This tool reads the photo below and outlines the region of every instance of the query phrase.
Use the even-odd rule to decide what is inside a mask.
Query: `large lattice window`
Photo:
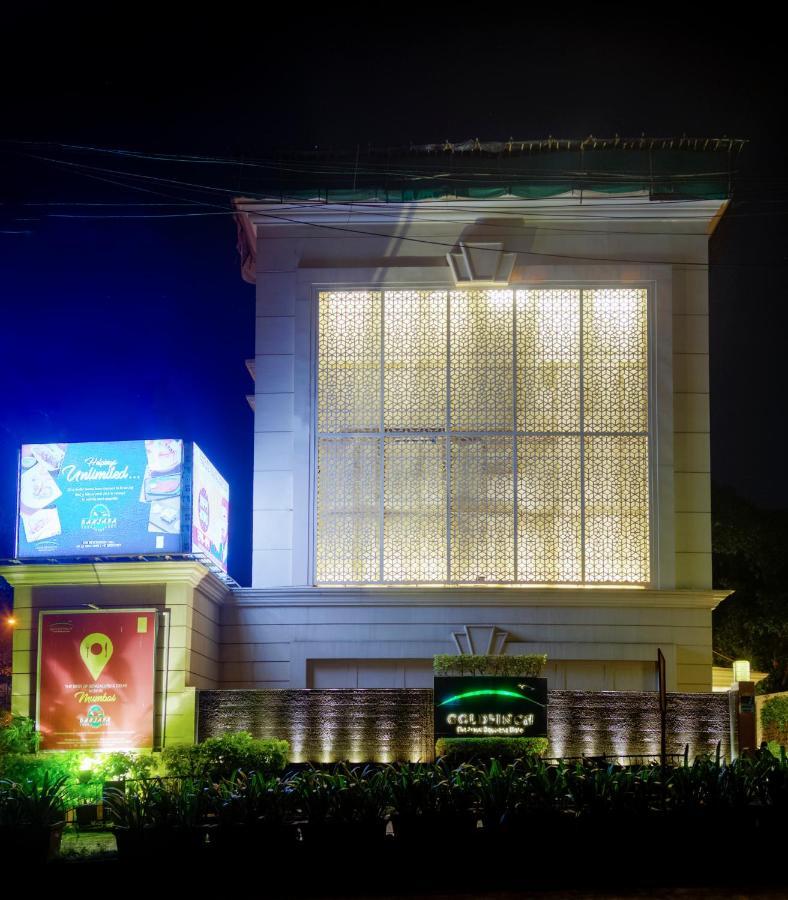
[[[318,311],[316,577],[317,583],[646,583],[650,580],[649,522],[648,296],[643,288],[349,291],[320,293]]]

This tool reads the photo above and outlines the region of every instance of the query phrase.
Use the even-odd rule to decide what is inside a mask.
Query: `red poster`
[[[153,743],[156,612],[151,610],[94,611],[41,612],[39,622],[38,689],[38,726],[42,736],[41,750],[93,749],[98,750],[125,750],[151,748]]]

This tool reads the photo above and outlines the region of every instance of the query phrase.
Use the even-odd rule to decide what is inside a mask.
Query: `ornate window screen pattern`
[[[451,525],[450,538],[452,579],[461,582],[489,581],[496,582],[515,581],[513,448],[512,439],[501,436],[479,437],[452,437],[450,442],[451,452]]]
[[[323,294],[319,306],[319,333],[318,360],[319,382],[318,429],[319,433],[364,432],[378,432],[380,424],[381,402],[381,292],[364,292],[354,291]]]
[[[428,583],[445,581],[447,571],[446,522],[446,474],[445,441],[437,438],[387,437],[384,442],[383,581]]]
[[[624,432],[643,433],[648,431],[648,390],[646,349],[647,339],[647,323],[644,300],[645,291],[636,289],[585,290],[583,300],[583,336],[584,414],[585,430],[589,432]]]
[[[650,580],[647,290],[642,288],[546,289],[523,290],[425,290],[324,292],[319,295],[317,403],[318,445],[316,548],[317,583],[646,583]]]
[[[522,581],[540,583],[581,582],[583,578],[581,527],[582,517],[580,436],[561,436],[517,437],[518,505],[518,575]]]
[[[318,444],[317,511],[321,526],[318,532],[317,556],[320,560],[322,579],[327,581],[377,582],[380,577],[380,549],[378,537],[378,524],[380,516],[379,465],[379,439],[372,437],[354,438],[321,438]]]
[[[387,292],[384,308],[383,342],[384,372],[384,429],[390,432],[405,432],[444,431],[446,419],[446,365],[447,303],[446,292],[398,291]]]
[[[647,438],[643,436],[587,436],[585,443],[585,577],[589,582],[631,582],[633,573],[648,572],[648,543],[643,541],[643,536],[648,534],[648,482],[647,473],[648,455]]]
[[[512,290],[468,290],[449,292],[450,320],[450,391],[451,413],[450,429],[454,432],[512,432],[513,338],[513,315]]]
[[[518,290],[516,294],[517,350],[517,425],[519,431],[554,433],[577,432],[580,428],[580,290]]]

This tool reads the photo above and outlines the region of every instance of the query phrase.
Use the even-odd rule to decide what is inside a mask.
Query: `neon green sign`
[[[455,695],[441,702],[438,706],[443,706],[455,702],[474,697],[485,696],[503,696],[521,699],[539,706],[544,705],[523,694],[512,691],[501,689],[482,689],[471,691]]]

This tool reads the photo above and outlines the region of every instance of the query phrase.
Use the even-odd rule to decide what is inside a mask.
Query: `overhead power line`
[[[106,168],[33,154],[32,158],[70,168],[176,186],[187,190],[222,194],[230,198],[237,198],[237,189],[186,181],[173,178]],[[551,217],[576,219],[577,213],[570,210],[562,210],[552,205],[516,200],[521,206],[514,210],[502,210],[498,207],[475,206],[471,208],[461,205],[464,201],[448,201],[433,202],[450,202],[454,210],[471,213],[477,216],[482,213],[511,216],[519,218],[531,211],[550,210]],[[330,201],[329,205],[370,210],[391,209],[391,204],[381,201],[366,200],[362,201]],[[295,197],[292,201],[281,201],[291,205],[296,204],[308,208],[314,207],[315,203],[324,201],[309,201]],[[614,217],[602,214],[584,213],[583,218],[587,220],[611,221]],[[705,221],[709,218],[705,213],[694,216],[681,215],[681,220],[694,221]],[[627,216],[628,221],[653,221],[654,216]],[[258,198],[249,198],[251,202],[271,202],[270,198],[262,196]],[[627,209],[627,204],[619,203],[616,208],[621,211]],[[686,204],[693,201],[683,198],[681,202]],[[117,186],[132,187],[116,181]],[[632,200],[632,206],[641,205],[636,200]],[[756,213],[740,213],[736,215],[756,215]],[[492,223],[476,223],[482,226],[488,226]],[[664,234],[677,234],[674,230]],[[541,226],[547,229],[551,226]]]
[[[165,193],[157,188],[125,183],[117,178],[135,179],[158,185],[171,185],[177,189],[201,193],[209,193],[235,197],[239,191],[223,187],[140,173],[112,169],[32,154],[28,154],[32,158],[55,165],[64,166],[82,176],[106,182],[125,189],[138,190],[168,198],[180,204],[210,208],[202,211],[153,214],[104,214],[50,213],[47,218],[92,219],[117,219],[188,218],[235,214],[235,210],[230,210],[223,204]],[[599,257],[532,250],[515,252],[521,256],[593,262],[611,262],[653,264],[668,264],[676,267],[693,269],[761,267],[775,263],[698,263],[682,260],[640,260],[629,258]],[[254,212],[257,216],[300,226],[387,240],[436,246],[447,249],[455,249],[456,243],[409,236],[394,235],[328,223],[316,223],[272,212]],[[349,211],[359,207],[373,213],[391,208],[389,204],[367,201],[360,204],[354,203],[329,204],[347,207]],[[537,226],[538,230],[551,230],[563,233],[594,234],[606,234],[625,233],[606,230],[598,232],[586,229],[566,229],[547,226]],[[293,205],[308,209],[315,209],[315,203],[301,201]],[[460,211],[479,212],[477,208],[459,207]],[[682,234],[674,231],[651,233],[669,235]],[[592,216],[588,218],[611,220],[610,216]],[[458,224],[482,225],[474,220]],[[626,234],[649,234],[649,232],[627,232]],[[652,217],[642,217],[643,221],[653,221]],[[490,207],[490,214],[498,211]],[[708,219],[706,215],[696,219]]]

